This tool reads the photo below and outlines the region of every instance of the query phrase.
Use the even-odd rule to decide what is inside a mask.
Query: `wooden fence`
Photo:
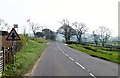
[[[5,64],[9,64],[14,63],[15,59],[16,52],[20,51],[20,50],[22,47],[23,46],[21,42],[16,42],[16,44],[14,44],[14,45],[3,49],[5,57],[4,55],[5,60],[4,58]]]
[[[17,42],[12,46],[6,48],[4,47],[3,46],[0,52],[0,75],[1,77],[3,70],[4,72],[4,65],[7,64],[14,64],[15,60],[15,56],[18,51],[20,51],[20,50],[22,47],[23,46],[21,42]]]

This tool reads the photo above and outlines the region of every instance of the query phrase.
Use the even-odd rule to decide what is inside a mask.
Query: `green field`
[[[27,45],[18,52],[17,51],[15,64],[9,64],[5,65],[5,70],[4,75],[7,76],[17,76],[22,75],[26,73],[31,70],[34,64],[40,56],[44,50],[45,48],[46,46],[47,48],[47,43],[46,45],[47,40],[38,38],[34,39],[28,40]]]
[[[107,51],[106,48],[101,48],[101,47],[94,47],[94,46],[83,46],[83,45],[79,45],[79,44],[69,44],[69,47],[73,48],[88,54],[95,57],[97,57],[105,60],[111,61],[116,63],[120,63],[120,60],[119,60],[120,56],[119,55],[120,55],[120,52],[115,50],[115,51]],[[118,58],[119,57],[119,58]]]

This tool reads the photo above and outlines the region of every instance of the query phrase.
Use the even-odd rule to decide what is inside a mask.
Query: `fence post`
[[[11,48],[12,56],[12,64],[14,64],[14,48],[13,44]]]
[[[8,65],[10,62],[10,50],[9,46],[7,50],[8,52]]]

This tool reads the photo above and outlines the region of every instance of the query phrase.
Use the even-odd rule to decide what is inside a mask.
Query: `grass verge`
[[[5,65],[5,70],[4,75],[7,76],[18,76],[22,75],[26,73],[30,70],[32,69],[30,68],[32,68],[34,64],[40,56],[47,45],[46,46],[46,42],[45,44],[43,40],[42,43],[38,43],[38,40],[41,41],[41,39],[32,39],[34,40],[29,40],[27,44],[24,48],[20,50],[21,51],[17,53],[16,56],[16,60],[14,64],[9,64]]]
[[[96,50],[97,47],[93,50],[93,47],[89,46],[89,48],[91,47],[91,49],[86,49],[86,47],[88,48],[87,46],[83,46],[78,44],[70,44],[68,45],[69,47],[73,48],[88,54],[95,57],[97,57],[105,60],[107,60],[112,62],[119,63],[120,64],[120,56],[119,55],[120,55],[120,52],[109,52],[109,51],[101,50],[101,49],[98,49]],[[85,47],[85,48],[84,47]],[[95,50],[95,51],[94,50]]]

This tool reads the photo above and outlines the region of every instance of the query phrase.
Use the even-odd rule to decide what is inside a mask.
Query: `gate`
[[[0,75],[1,77],[4,70],[4,48],[2,46],[2,51],[0,51]]]

